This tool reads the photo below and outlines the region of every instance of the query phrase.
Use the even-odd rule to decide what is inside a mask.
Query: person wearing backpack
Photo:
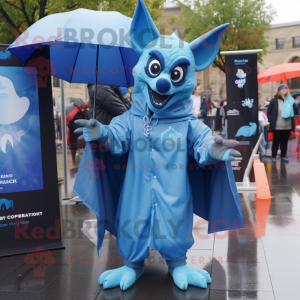
[[[289,160],[286,156],[287,150],[288,140],[292,131],[295,131],[294,110],[294,106],[295,100],[291,97],[288,88],[284,83],[278,86],[278,91],[274,97],[270,102],[267,112],[268,119],[270,123],[270,127],[273,134],[272,154],[272,158],[271,162],[274,163],[276,162],[276,157],[279,145],[280,145],[281,149],[281,162],[289,162]]]

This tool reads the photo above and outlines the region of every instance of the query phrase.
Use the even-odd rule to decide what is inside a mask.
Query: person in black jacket
[[[118,86],[101,85],[97,85],[96,102],[95,119],[104,125],[109,125],[112,119],[117,116],[121,115],[127,111],[123,96]],[[93,118],[94,104],[94,100],[95,84],[89,84],[88,89],[90,100],[89,106],[90,108],[90,118]]]
[[[281,115],[284,101],[289,94],[287,86],[285,84],[281,84],[278,88],[278,91],[274,98],[270,102],[267,112],[268,119],[270,123],[270,128],[273,133],[272,158],[272,163],[276,162],[276,157],[279,145],[280,143],[281,151],[281,161],[286,162],[290,160],[286,157],[288,141],[291,131],[295,131],[295,123],[294,118],[282,118]]]
[[[298,92],[296,92],[292,94],[293,98],[295,99],[294,112],[295,115],[300,115],[300,93]]]

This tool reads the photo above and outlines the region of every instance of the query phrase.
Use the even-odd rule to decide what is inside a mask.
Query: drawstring
[[[149,116],[145,115],[143,118],[144,124],[145,122],[144,127],[144,135],[147,137],[149,137],[150,132],[148,131],[152,130],[151,124],[152,118],[153,117],[152,115],[149,119]],[[152,124],[152,126],[154,126],[158,124],[158,118],[155,124]]]

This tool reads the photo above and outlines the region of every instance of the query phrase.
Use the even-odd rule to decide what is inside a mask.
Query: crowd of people
[[[193,101],[192,112],[194,114],[207,125],[214,130],[222,130],[225,126],[227,118],[227,103],[226,99],[221,100],[217,101],[217,100],[212,102],[209,97],[202,97],[201,94],[202,92],[200,83],[198,83],[193,92],[192,97]],[[209,117],[217,117],[213,118],[213,122],[209,122]]]

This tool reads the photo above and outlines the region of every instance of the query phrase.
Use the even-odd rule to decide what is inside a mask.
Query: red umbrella
[[[260,84],[277,81],[285,81],[285,82],[288,87],[287,79],[298,77],[300,77],[300,63],[282,63],[282,64],[269,68],[258,74],[258,84]]]

